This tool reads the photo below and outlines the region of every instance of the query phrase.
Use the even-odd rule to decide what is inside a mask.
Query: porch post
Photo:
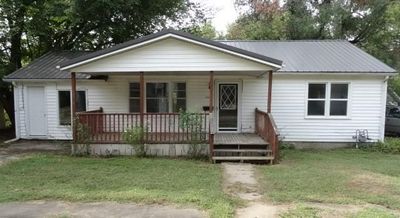
[[[214,84],[214,72],[212,71],[210,71],[209,80],[209,112],[212,113],[214,108],[213,104],[213,100]]]
[[[144,73],[142,72],[140,72],[140,126],[143,127],[144,127]]]
[[[76,142],[77,138],[76,121],[76,110],[77,112],[76,105],[76,74],[75,72],[71,72],[71,105],[72,123],[73,139],[74,142]]]
[[[212,128],[213,118],[212,120],[213,115],[213,111],[214,107],[213,103],[214,91],[214,72],[212,71],[210,71],[209,78],[209,117],[210,115],[209,124],[209,144],[210,160],[212,160],[213,153],[214,147],[214,134]]]
[[[273,75],[272,71],[269,71],[268,76],[269,74],[268,79],[268,91],[267,108],[267,112],[270,113],[271,113],[272,96],[272,85]]]

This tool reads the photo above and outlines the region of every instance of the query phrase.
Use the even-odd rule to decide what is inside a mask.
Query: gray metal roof
[[[222,41],[214,42],[221,46],[238,51],[249,51],[246,53],[256,57],[266,58],[271,61],[283,60],[283,67],[278,72],[282,72],[339,73],[395,73],[396,71],[382,62],[348,42],[343,40],[302,40],[298,41]],[[4,80],[27,79],[70,79],[70,73],[60,70],[57,66],[74,63],[102,54],[103,50],[99,52],[65,51],[52,51],[38,58],[28,65],[6,76]],[[78,79],[90,78],[88,74],[77,74]],[[179,32],[179,34],[187,36],[187,34]],[[210,44],[210,39],[205,41]],[[201,40],[197,36],[195,40]]]
[[[278,41],[242,41],[220,41],[219,42],[246,50],[278,59],[283,60],[283,67],[278,71],[283,72],[326,72],[341,73],[350,72],[373,73],[392,73],[396,72],[395,70],[347,41],[343,40],[300,40]]]
[[[62,71],[57,67],[63,62],[83,55],[89,52],[77,51],[51,51],[36,59],[32,62],[26,66],[17,70],[3,78],[7,80],[20,79],[70,79],[70,73],[66,71]],[[77,79],[85,79],[90,76],[83,74],[77,74]]]

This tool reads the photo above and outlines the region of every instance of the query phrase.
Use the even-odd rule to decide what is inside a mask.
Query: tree
[[[117,0],[109,1],[87,0],[0,0],[0,77],[9,74],[35,58],[53,49],[96,50],[104,48],[169,27],[182,28],[187,28],[204,22],[204,14],[199,5],[187,0]],[[12,90],[9,83],[0,82],[0,104],[4,105],[9,117],[13,118],[13,111]]]
[[[231,39],[345,39],[354,44],[360,47],[396,69],[400,70],[400,1],[396,0],[351,0],[347,1],[339,0],[288,0],[285,2],[274,0],[236,0],[236,4],[242,14],[236,22],[229,27],[227,37]],[[397,89],[400,94],[400,79],[396,79],[390,82],[390,85],[399,84]],[[247,11],[242,9],[247,7]]]
[[[222,37],[222,33],[218,33],[215,28],[210,21],[207,21],[203,23],[204,24],[194,26],[187,29],[186,31],[191,33],[192,34],[203,38],[212,39],[217,39]]]

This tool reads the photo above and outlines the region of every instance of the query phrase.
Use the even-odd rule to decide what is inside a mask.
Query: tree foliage
[[[180,28],[190,28],[204,22],[205,16],[199,5],[187,0],[114,0],[110,1],[98,0],[0,0],[0,78],[14,71],[35,58],[53,49],[84,50],[97,50],[169,27]],[[4,105],[9,115],[13,114],[12,92],[9,83],[0,82],[0,104]]]
[[[241,14],[238,20],[229,27],[228,31],[227,38],[232,39],[340,39],[344,39],[355,44],[394,68],[400,70],[400,1],[396,0],[288,0],[284,1],[276,0],[236,0],[236,5]],[[400,79],[396,78],[389,84],[397,86],[396,90],[400,93]]]

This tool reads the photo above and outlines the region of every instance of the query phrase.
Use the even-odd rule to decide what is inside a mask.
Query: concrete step
[[[272,151],[273,150],[261,149],[215,149],[212,151],[217,152],[229,152],[236,153],[234,152],[241,153],[253,152],[256,153],[271,153]]]
[[[213,156],[212,159],[215,160],[272,160],[275,158],[272,156]]]

